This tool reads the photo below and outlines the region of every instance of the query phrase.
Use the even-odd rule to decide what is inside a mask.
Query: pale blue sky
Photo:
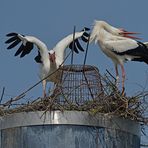
[[[16,50],[14,48],[10,51],[6,50],[7,45],[4,44],[6,39],[5,35],[10,32],[16,32],[21,33],[27,35],[31,35],[35,36],[39,38],[46,43],[50,50],[60,39],[73,32],[73,28],[75,24],[77,31],[81,30],[84,26],[91,27],[94,20],[104,20],[117,27],[124,28],[130,31],[140,32],[139,37],[143,39],[142,41],[148,41],[148,0],[121,0],[123,1],[117,0],[44,0],[40,1],[34,0],[1,0],[0,3],[0,50],[1,48],[0,57],[0,65],[1,69],[0,76],[0,92],[4,86],[6,88],[5,92],[4,99],[8,99],[15,96],[19,94],[29,87],[33,85],[39,80],[38,75],[38,65],[34,62],[34,58],[37,52],[36,50],[29,55],[22,59],[13,56]],[[143,63],[133,62],[128,62],[125,66],[127,78],[126,82],[126,90],[128,95],[134,95],[137,91],[143,89],[140,87],[148,87],[147,83],[148,77],[148,65]],[[90,45],[89,48],[87,60],[87,64],[93,65],[98,67],[101,74],[105,73],[107,68],[114,75],[114,66],[110,59],[107,58],[100,50],[97,45]],[[42,86],[40,85],[35,88],[29,93],[28,93],[26,98],[35,98],[42,95]],[[75,58],[75,63],[82,63],[83,61],[84,54],[81,54]]]
[[[100,20],[104,20],[117,27],[122,27],[130,31],[136,31],[142,33],[138,36],[144,39],[141,41],[148,41],[148,31],[147,8],[148,2],[147,0],[143,0],[143,4],[139,1],[135,2],[134,0],[131,1],[127,0],[122,1],[116,0],[112,1],[102,0],[95,0],[86,2],[85,0],[77,0],[73,1],[67,0],[61,0],[63,1],[55,0],[51,1],[47,0],[42,1],[28,0],[23,1],[19,0],[7,1],[9,0],[1,0],[0,5],[1,30],[0,37],[1,42],[0,47],[1,51],[0,56],[0,65],[1,69],[0,86],[0,91],[4,85],[6,88],[6,94],[13,96],[17,95],[25,89],[35,83],[39,80],[37,73],[38,73],[38,67],[33,59],[37,53],[35,50],[29,55],[22,59],[13,56],[16,50],[17,49],[6,50],[7,45],[4,44],[6,39],[5,34],[12,32],[16,32],[21,33],[27,35],[33,35],[39,38],[46,43],[50,50],[60,39],[73,32],[73,28],[75,24],[77,31],[81,30],[84,26],[91,27],[95,19]],[[126,89],[128,94],[133,94],[137,89],[141,89],[139,85],[144,86],[147,79],[148,70],[147,65],[143,63],[133,62],[129,62],[125,65],[127,77],[126,84]],[[95,65],[100,69],[100,73],[104,74],[106,69],[107,69],[114,74],[114,67],[110,59],[107,58],[100,50],[97,45],[89,45],[89,52],[87,60],[87,64]],[[31,93],[31,97],[42,95],[42,90],[41,86],[38,86],[38,90],[36,87]],[[84,54],[81,54],[75,58],[75,63],[82,63]]]

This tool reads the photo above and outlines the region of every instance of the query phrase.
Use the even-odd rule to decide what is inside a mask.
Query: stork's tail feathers
[[[148,63],[148,56],[144,56],[146,57],[136,58],[132,59],[132,61],[145,62],[147,65]]]
[[[79,50],[83,52],[85,51],[81,45],[78,38],[73,41],[75,42],[71,42],[69,46],[69,48],[73,50],[77,53],[79,53]],[[81,37],[82,41],[87,42],[88,42],[89,37],[90,35],[87,31],[91,30],[90,29],[86,27],[85,27],[81,30],[83,33]]]
[[[139,56],[137,58],[133,58],[132,61],[146,62],[144,63],[148,64],[148,42],[142,43],[143,42],[138,42],[139,47],[136,49],[132,51],[131,50],[131,54],[135,55],[133,56]]]

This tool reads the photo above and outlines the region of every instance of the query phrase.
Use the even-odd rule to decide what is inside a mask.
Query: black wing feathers
[[[16,33],[10,33],[6,35],[8,37],[15,36],[19,35]]]
[[[127,54],[136,56],[139,58],[134,58],[131,60],[135,61],[144,62],[148,64],[148,49],[146,45],[140,42],[137,42],[139,46],[136,48],[130,51],[127,52],[129,53]]]
[[[86,32],[85,33],[84,31],[83,36],[88,37],[91,35]]]
[[[74,41],[70,43],[69,48],[73,50],[77,53],[79,53],[79,52],[76,46],[76,42],[74,42],[78,39],[74,40]]]
[[[73,46],[73,42],[70,43],[69,48],[73,50],[77,53],[79,53],[79,49],[80,51],[84,51],[84,50],[81,45],[78,39],[75,39],[74,42],[74,48]],[[86,32],[87,31],[91,30],[90,29],[86,27],[83,27],[85,28],[81,31],[85,31],[83,34],[81,37],[82,41],[87,42],[88,42],[88,37],[89,39],[90,34]]]
[[[23,44],[21,44],[21,45],[17,51],[16,50],[15,56],[18,56],[25,48]]]
[[[84,31],[89,31],[91,29],[87,27],[85,27],[81,30]]]
[[[21,41],[20,39],[16,39],[12,44],[9,44],[11,45],[7,47],[7,49],[11,49],[19,44]]]
[[[27,41],[26,46],[22,45],[24,44],[20,45],[25,47],[23,47],[22,46],[22,50],[18,52],[22,53],[21,54],[20,57],[24,57],[25,55],[30,53],[33,48],[33,43],[28,42]],[[15,55],[18,54],[16,51]],[[19,50],[18,48],[17,52]]]
[[[20,57],[24,57],[25,55],[30,53],[33,48],[33,43],[29,42],[26,42],[26,45],[23,45],[23,42],[21,45],[17,51],[16,50],[15,56],[18,56],[20,53]],[[7,49],[11,49],[16,46],[21,42],[21,39],[19,38],[17,33],[10,33],[5,36],[10,37],[5,43],[7,44],[11,44],[7,47]],[[22,36],[24,36],[23,34]]]
[[[84,52],[84,50],[78,40],[79,39],[75,40],[76,45],[78,48],[80,50]]]
[[[16,36],[14,36],[12,37],[5,42],[6,43],[8,44],[9,43],[13,42],[19,38]]]
[[[115,51],[113,52],[117,54],[118,55],[122,55],[120,56],[124,55],[128,55],[133,56],[132,62],[133,61],[135,61],[144,62],[148,64],[148,49],[146,45],[141,42],[137,41],[137,43],[139,46],[137,48],[128,50],[123,52],[115,52]]]
[[[84,32],[82,36],[83,37],[81,37],[84,42],[88,42],[88,40],[89,36],[91,35],[86,32]]]
[[[139,56],[143,57],[144,56],[148,56],[148,49],[146,45],[138,41],[137,40],[137,44],[139,45],[137,48],[128,50],[123,52],[117,53],[115,54],[123,55],[127,55],[125,54],[129,55],[134,56]]]
[[[38,50],[38,55],[33,59],[38,63],[42,63],[41,58],[40,52]]]
[[[87,42],[89,40],[84,36],[81,37],[84,42]]]

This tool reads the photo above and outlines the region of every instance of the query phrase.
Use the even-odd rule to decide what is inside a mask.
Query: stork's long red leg
[[[116,87],[118,87],[119,83],[119,75],[118,70],[118,66],[119,65],[115,64],[116,77]]]
[[[125,87],[124,88],[125,78],[125,73],[124,66],[121,64],[122,77],[122,93],[124,93]]]
[[[43,89],[43,96],[45,99],[46,95],[46,82],[47,84],[46,80],[44,80],[42,81]]]

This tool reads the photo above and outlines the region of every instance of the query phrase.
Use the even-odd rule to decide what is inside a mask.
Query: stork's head
[[[101,20],[97,21],[99,20],[95,20],[93,25],[92,28],[93,26],[92,31],[90,37],[90,38],[89,42],[92,43],[90,42],[95,41],[95,44],[99,39],[100,38],[102,37],[99,35],[103,34],[101,33],[103,29],[104,30],[111,33],[112,29],[111,31],[111,26],[106,22]]]
[[[130,36],[134,34],[139,34],[135,32],[129,32],[125,30],[122,28],[117,28],[104,21],[99,21],[95,20],[93,27],[92,34],[91,32],[90,42],[93,40],[97,41],[96,40],[96,39],[99,34],[99,30],[104,30],[111,34],[116,36],[120,36],[129,38],[134,39],[140,39],[134,36]]]
[[[96,24],[99,23],[101,27],[105,29],[105,30],[113,35],[125,37],[133,39],[140,39],[138,38],[130,35],[139,34],[135,32],[129,32],[122,28],[117,28],[111,25],[104,21],[96,21]]]
[[[49,53],[49,60],[53,63],[55,63],[56,58],[55,53],[55,51],[54,50],[50,50]]]

